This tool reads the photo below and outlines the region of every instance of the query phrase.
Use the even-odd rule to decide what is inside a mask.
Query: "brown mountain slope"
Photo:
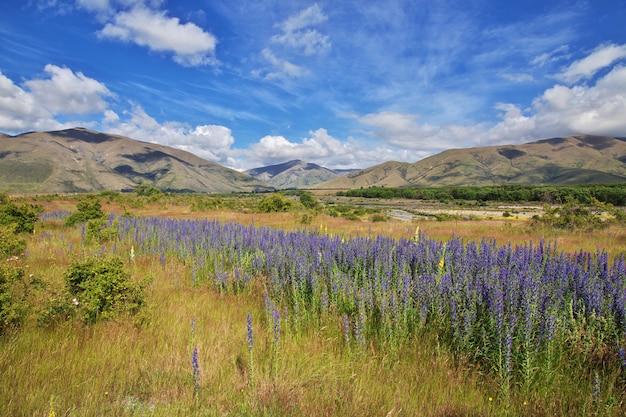
[[[249,176],[198,157],[188,152],[161,145],[133,140],[122,136],[106,134],[80,128],[59,131],[27,133],[13,137],[9,136],[0,137],[0,192],[27,192],[48,193],[87,192],[130,189],[139,184],[147,184],[169,192],[249,192],[272,189],[268,185]]]
[[[626,181],[626,139],[619,138],[585,135],[577,135],[569,137],[547,139],[520,145],[512,145],[481,147],[448,150],[414,163],[388,162],[316,185],[320,189],[344,189],[377,186],[397,187],[412,186],[434,187],[445,186],[520,184],[566,184]]]

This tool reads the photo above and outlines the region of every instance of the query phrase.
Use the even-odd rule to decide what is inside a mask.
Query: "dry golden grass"
[[[138,257],[126,266],[134,279],[152,278],[152,283],[147,290],[148,306],[141,327],[128,318],[86,326],[72,320],[48,329],[41,328],[31,319],[22,330],[0,340],[0,415],[27,416],[65,416],[140,415],[159,416],[182,415],[223,416],[426,416],[575,415],[567,412],[568,402],[578,394],[564,383],[562,392],[539,392],[510,406],[498,396],[498,383],[479,367],[453,359],[432,335],[418,335],[410,346],[401,346],[394,353],[373,344],[364,352],[349,351],[343,344],[342,323],[329,315],[319,325],[298,329],[286,325],[277,354],[272,348],[272,327],[265,317],[262,279],[243,295],[222,294],[207,283],[191,285],[191,267],[169,258],[164,266],[153,256]],[[604,249],[615,257],[625,252],[626,232],[617,228],[591,233],[545,233],[528,228],[524,220],[491,219],[483,220],[357,222],[319,214],[306,226],[301,223],[301,214],[287,213],[260,214],[220,210],[193,212],[185,205],[159,203],[128,211],[138,215],[210,219],[291,230],[309,228],[343,236],[386,236],[412,239],[417,225],[426,236],[445,240],[455,235],[467,240],[496,239],[499,243],[556,242],[559,249],[568,251]],[[79,230],[49,225],[38,229],[30,240],[27,270],[54,286],[62,285],[62,277],[72,259],[90,256],[100,250],[98,245],[82,247]],[[197,347],[201,379],[195,395],[191,361],[193,349]],[[246,341],[246,314],[253,316],[254,344],[251,357]],[[72,202],[54,201],[46,204],[47,211],[73,210]],[[132,242],[119,242],[115,249],[126,259]],[[105,212],[123,213],[126,209],[117,204],[104,204]],[[40,294],[42,304],[47,295]]]

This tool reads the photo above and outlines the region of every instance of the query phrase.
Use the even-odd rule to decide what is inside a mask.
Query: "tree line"
[[[395,188],[377,187],[354,189],[336,194],[340,196],[358,197],[367,198],[437,200],[441,201],[458,200],[485,202],[489,201],[512,202],[527,202],[560,203],[576,201],[582,204],[591,204],[594,200],[616,206],[626,206],[626,183],[617,183],[613,184],[584,184],[564,186],[516,185],[439,187],[435,188]]]

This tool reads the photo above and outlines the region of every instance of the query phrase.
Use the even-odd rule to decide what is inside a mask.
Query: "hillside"
[[[49,132],[33,132],[14,136],[0,135],[0,192],[21,193],[48,193],[93,192],[104,190],[128,190],[139,184],[147,184],[168,192],[187,192],[220,193],[266,191],[273,187],[244,174],[198,157],[188,152],[166,146],[134,140],[126,137],[102,133],[81,128]]]
[[[337,173],[331,170],[312,163],[304,162],[300,160],[293,160],[288,162],[280,164],[250,169],[245,173],[259,180],[281,189],[310,187],[337,177]]]
[[[319,184],[315,188],[322,189],[346,189],[376,186],[394,187],[417,186],[429,187],[446,186],[479,186],[509,184],[561,185],[583,183],[605,183],[626,181],[626,138],[583,135],[576,135],[563,138],[551,138],[525,144],[481,147],[448,150],[414,163],[387,162]]]

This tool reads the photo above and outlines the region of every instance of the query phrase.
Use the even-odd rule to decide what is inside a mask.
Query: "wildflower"
[[[251,313],[247,313],[247,342],[248,350],[251,351],[253,347],[253,335],[252,318]]]
[[[280,339],[280,326],[281,316],[279,310],[276,308],[274,308],[273,315],[273,321],[274,339],[274,343],[277,347],[278,346]]]
[[[77,306],[79,305],[79,300],[78,302],[77,298],[73,298],[72,303]]]
[[[593,402],[597,401],[600,395],[601,387],[601,382],[599,374],[595,372],[592,388]]]
[[[195,347],[192,356],[192,370],[194,389],[194,393],[198,393],[199,389],[200,375],[200,370],[198,358],[198,351],[197,347]]]

